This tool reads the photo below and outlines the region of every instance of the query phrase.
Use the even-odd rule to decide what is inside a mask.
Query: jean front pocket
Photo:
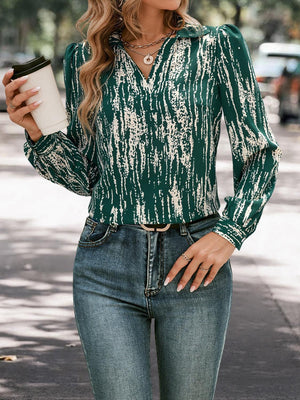
[[[187,233],[186,237],[189,244],[191,245],[193,244],[202,237],[211,232],[213,228],[218,221],[221,215],[217,214],[213,214],[206,217],[199,221],[190,223],[186,228],[187,229]]]
[[[111,225],[106,223],[98,222],[87,216],[83,230],[82,230],[78,244],[79,247],[96,247],[103,244],[109,237],[112,232]]]

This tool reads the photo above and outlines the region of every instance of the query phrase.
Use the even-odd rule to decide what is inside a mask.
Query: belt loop
[[[187,228],[185,223],[183,222],[184,223],[179,223],[180,233],[181,236],[186,236],[187,234]]]

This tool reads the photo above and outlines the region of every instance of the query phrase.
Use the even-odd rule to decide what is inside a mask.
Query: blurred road
[[[1,179],[0,236],[0,319],[1,355],[17,355],[17,360],[9,362],[0,361],[0,399],[44,400],[93,399],[86,367],[75,324],[72,303],[72,271],[77,241],[87,214],[89,198],[78,196],[40,177],[30,165],[23,152],[24,135],[22,129],[10,122],[6,113],[0,113],[0,174]],[[237,249],[231,259],[234,277],[234,289],[231,318],[221,366],[215,400],[300,400],[300,327],[299,304],[300,274],[298,265],[300,228],[300,127],[290,124],[283,130],[271,116],[272,127],[284,153],[275,193],[266,208],[255,233],[247,239],[239,253]],[[232,193],[232,171],[230,150],[226,130],[223,125],[218,156],[218,171],[219,193],[223,210],[225,194]],[[152,331],[151,363],[152,367],[153,400],[159,400],[154,336]]]

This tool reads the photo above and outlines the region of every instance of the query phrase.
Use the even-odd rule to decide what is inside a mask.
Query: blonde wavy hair
[[[138,11],[142,0],[88,0],[88,7],[86,11],[77,21],[75,26],[89,46],[91,51],[91,58],[79,67],[79,79],[84,92],[84,96],[78,108],[77,112],[78,118],[82,126],[84,134],[87,136],[87,132],[93,135],[95,134],[93,128],[102,100],[102,93],[100,77],[102,72],[110,67],[114,63],[115,55],[109,43],[109,38],[112,32],[123,29],[125,26],[128,31],[127,36],[123,39],[128,41],[139,38],[142,34],[141,27],[138,22]],[[179,30],[184,26],[186,21],[199,24],[199,22],[186,13],[189,5],[189,0],[181,0],[180,6],[175,10],[165,10],[164,17],[164,25],[172,30]],[[181,23],[178,27],[178,17],[181,17]],[[83,33],[87,27],[87,34]]]

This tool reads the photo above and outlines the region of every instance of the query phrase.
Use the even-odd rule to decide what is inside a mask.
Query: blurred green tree
[[[41,10],[48,10],[48,22],[53,24],[53,33],[52,37],[47,39],[52,41],[52,50],[54,59],[62,53],[64,45],[61,45],[61,40],[69,39],[69,37],[76,36],[77,32],[74,26],[75,22],[86,9],[87,5],[87,1],[75,0],[48,0],[42,3],[35,0],[26,0],[26,2],[19,0],[1,0],[0,5],[0,20],[2,34],[6,28],[14,26],[16,30],[15,42],[10,44],[13,50],[26,52],[27,47],[31,47],[29,42],[35,38],[39,39],[40,50],[36,48],[37,40],[35,40],[35,52],[41,51],[44,44],[43,37],[43,22],[45,22],[45,14],[40,13]]]
[[[49,57],[53,58],[54,64],[61,64],[61,57],[63,56],[66,44],[72,41],[80,40],[80,36],[75,27],[75,22],[87,8],[88,0],[48,0],[44,2],[33,0],[0,0],[0,43],[6,42],[1,37],[5,37],[6,30],[15,29],[14,41],[7,40],[7,45],[11,46],[13,51],[19,51],[34,50],[36,54],[44,53]],[[300,39],[300,0],[190,0],[189,13],[198,19],[202,24],[215,25],[229,22],[244,28],[247,32],[246,39],[256,44],[260,41],[270,41],[277,37],[284,39]]]

